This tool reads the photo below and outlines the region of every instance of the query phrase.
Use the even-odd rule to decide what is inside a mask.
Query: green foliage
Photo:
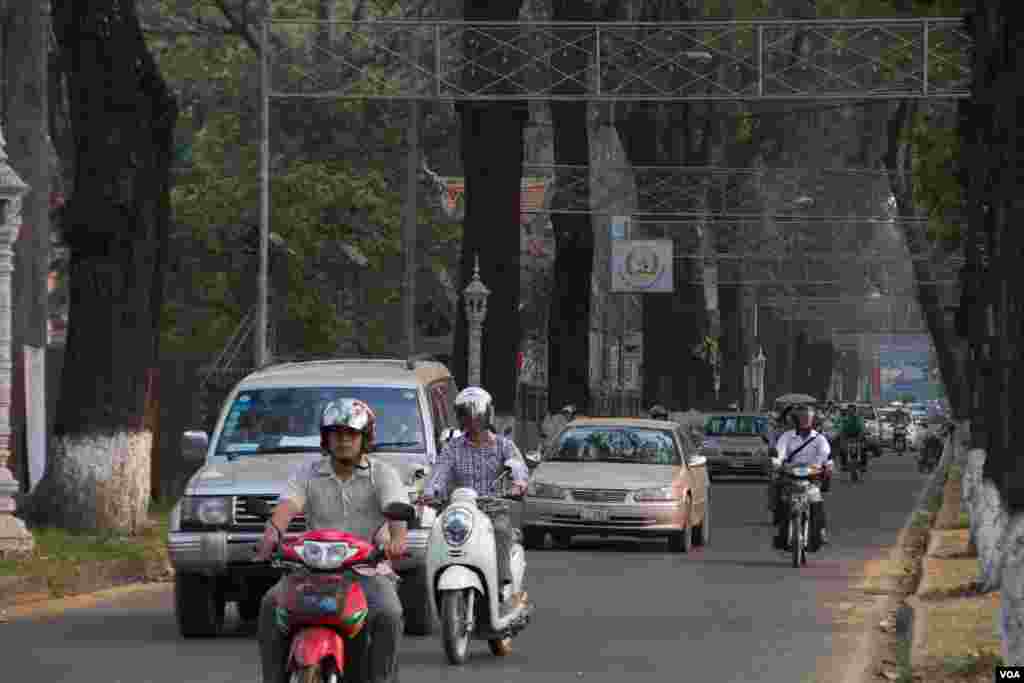
[[[924,113],[916,116],[913,126],[906,136],[914,148],[913,165],[913,188],[916,201],[927,210],[929,218],[929,232],[932,239],[955,243],[960,240],[960,225],[948,221],[948,216],[961,210],[963,206],[963,189],[958,176],[958,166],[960,155],[960,139],[956,128],[931,120]]]
[[[173,250],[181,262],[171,278],[161,324],[164,350],[216,355],[254,303],[259,218],[258,55],[250,42],[262,33],[255,16],[224,15],[239,5],[211,0],[139,0],[148,41],[166,79],[179,96],[181,114],[178,127],[178,172],[171,199],[176,224]],[[366,269],[377,270],[400,250],[400,185],[405,173],[395,162],[401,158],[402,129],[388,111],[378,112],[365,102],[347,101],[275,105],[272,127],[271,228],[276,243],[271,246],[271,292],[286,297],[273,306],[284,313],[290,338],[301,339],[303,353],[327,353],[336,350],[342,338],[356,335],[370,351],[387,342],[385,324],[377,318],[359,320],[356,310],[338,311],[339,276],[352,267],[341,250],[342,244],[356,247],[369,261]],[[429,208],[419,211],[419,225],[431,244],[447,250],[422,252],[419,258],[434,267],[449,266],[462,228],[438,220],[437,212]],[[315,19],[318,0],[274,0],[274,19]],[[297,48],[311,38],[309,24],[275,24],[275,36]],[[367,5],[369,18],[392,16],[401,8],[396,0],[374,0]],[[383,287],[368,294],[370,310],[397,301],[398,289]],[[360,85],[379,91],[388,87],[388,74],[377,66]],[[353,3],[337,2],[339,20],[350,18]]]

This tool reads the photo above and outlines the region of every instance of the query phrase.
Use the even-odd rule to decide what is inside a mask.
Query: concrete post
[[[468,333],[469,337],[468,386],[480,386],[481,380],[481,361],[482,331],[487,312],[487,300],[491,292],[482,282],[479,275],[479,260],[478,255],[475,260],[474,273],[472,280],[463,292],[467,321],[469,325]]]
[[[30,554],[34,546],[33,538],[22,521],[14,516],[16,505],[13,497],[18,491],[19,485],[7,465],[11,451],[11,431],[10,410],[12,394],[12,305],[13,245],[21,225],[20,209],[21,199],[29,188],[9,165],[5,149],[6,144],[0,129],[0,558],[8,558]]]

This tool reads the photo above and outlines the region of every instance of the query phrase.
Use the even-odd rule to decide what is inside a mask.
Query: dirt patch
[[[958,529],[961,524],[960,518],[962,509],[961,502],[961,491],[962,483],[959,476],[949,476],[944,485],[942,498],[943,502],[937,513],[934,525],[935,529]]]
[[[977,557],[970,552],[970,532],[966,528],[950,530],[935,530],[931,531],[928,553],[929,557],[952,559],[958,558]]]
[[[977,594],[977,584],[979,569],[977,558],[942,559],[926,557],[923,564],[921,584],[917,596],[923,600],[932,600],[950,597],[965,597]]]
[[[975,659],[979,665],[984,664],[985,656],[989,657],[991,666],[986,670],[987,680],[992,680],[992,675],[1001,646],[996,615],[1000,607],[1000,597],[997,592],[989,595],[944,600],[936,602],[920,602],[917,608],[921,612],[919,622],[924,628],[920,646],[915,654],[915,664],[923,669],[936,670],[942,669],[951,674],[968,674],[970,660]]]

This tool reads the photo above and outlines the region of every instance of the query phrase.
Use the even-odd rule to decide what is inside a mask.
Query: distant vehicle
[[[756,414],[726,413],[710,415],[705,422],[704,437],[701,452],[707,457],[710,474],[754,474],[760,476],[770,476],[772,472],[771,458],[773,453],[768,443],[769,418]]]

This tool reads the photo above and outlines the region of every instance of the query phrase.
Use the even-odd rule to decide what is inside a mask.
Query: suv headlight
[[[446,512],[442,521],[442,527],[445,538],[448,543],[453,546],[461,546],[467,541],[471,534],[473,529],[473,516],[469,511],[461,508],[452,508]]]
[[[538,498],[559,499],[563,499],[567,496],[567,491],[559,486],[532,481],[528,484],[527,496]]]
[[[672,486],[642,489],[633,492],[633,499],[638,502],[667,502],[679,500],[679,497]]]
[[[212,526],[221,526],[229,523],[232,515],[231,504],[232,498],[224,496],[189,496],[182,499],[181,506],[181,522],[192,522]]]

